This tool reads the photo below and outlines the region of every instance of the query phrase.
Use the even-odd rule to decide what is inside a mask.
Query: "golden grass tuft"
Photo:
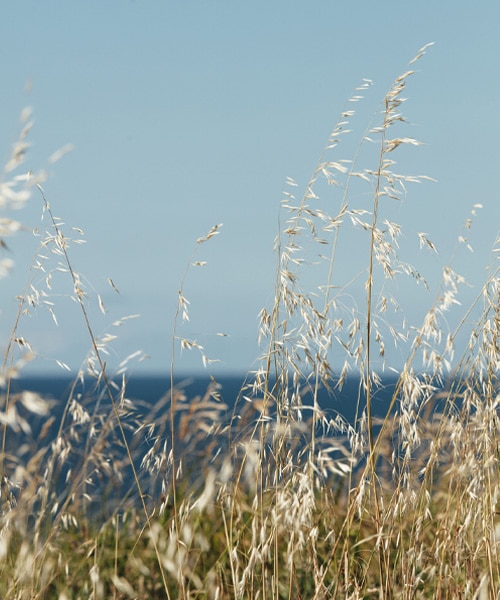
[[[397,285],[430,286],[420,270],[403,259],[402,227],[394,221],[394,203],[401,204],[411,185],[430,178],[395,172],[397,152],[421,143],[406,133],[402,96],[414,67],[395,80],[349,161],[338,154],[356,116],[355,107],[372,83],[365,80],[348,101],[301,196],[295,181],[288,177],[280,206],[285,219],[276,241],[277,266],[273,306],[261,309],[258,334],[262,351],[257,367],[248,374],[237,398],[225,398],[225,391],[213,377],[205,395],[191,399],[176,378],[175,357],[180,349],[199,351],[205,366],[211,364],[201,345],[181,335],[182,322],[189,319],[189,303],[181,283],[173,329],[170,389],[152,406],[128,395],[126,358],[113,373],[106,363],[115,333],[95,334],[89,309],[92,298],[100,309],[103,300],[85,287],[85,279],[72,268],[71,247],[82,239],[79,229],[68,234],[62,221],[55,217],[42,186],[43,174],[18,175],[27,147],[28,113],[0,184],[0,207],[6,215],[35,191],[42,201],[45,232],[33,264],[33,278],[19,298],[18,314],[4,352],[1,403],[0,589],[5,600],[92,598],[324,599],[329,598],[499,598],[499,366],[500,292],[498,270],[493,268],[472,306],[462,308],[459,299],[465,280],[451,263],[444,268],[440,285],[421,323],[407,323]],[[50,399],[16,388],[16,377],[34,353],[21,325],[30,312],[46,309],[57,320],[51,287],[64,276],[70,281],[70,295],[79,307],[90,350],[59,412]],[[360,270],[343,276],[342,261],[348,260],[353,239],[365,244],[365,258]],[[395,375],[390,407],[382,418],[375,408],[388,372]],[[326,392],[338,395],[355,417],[331,413],[321,404]],[[416,245],[435,253],[437,247],[424,232],[410,232]],[[0,228],[2,239],[17,232],[22,225],[6,216]],[[196,242],[196,253],[221,230],[218,224]],[[357,381],[357,394],[347,398],[342,391],[348,379]],[[449,313],[461,309],[454,331],[447,326]],[[186,270],[205,264],[193,254]],[[0,274],[6,275],[12,263],[3,257]],[[457,243],[467,249],[467,236],[461,234]],[[395,367],[397,356],[405,356],[403,367]],[[477,206],[465,223],[470,230]],[[409,65],[424,57],[426,45]]]

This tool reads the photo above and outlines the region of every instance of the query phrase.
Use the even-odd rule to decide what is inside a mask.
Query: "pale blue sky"
[[[440,247],[444,259],[473,203],[483,203],[474,232],[475,253],[465,266],[478,285],[498,228],[499,117],[500,4],[495,1],[464,2],[278,1],[84,1],[16,0],[0,7],[0,137],[4,159],[18,131],[18,114],[26,104],[33,108],[35,121],[27,168],[47,167],[47,158],[60,147],[71,142],[75,150],[50,167],[44,187],[54,213],[68,225],[83,228],[87,244],[73,248],[74,267],[100,292],[109,313],[93,315],[97,333],[122,315],[142,314],[116,331],[114,363],[138,349],[151,358],[133,366],[133,371],[168,371],[176,293],[197,239],[217,223],[225,223],[220,235],[201,248],[197,259],[209,261],[205,268],[191,272],[184,293],[191,303],[191,320],[180,332],[202,343],[208,356],[222,360],[217,370],[246,371],[257,356],[257,313],[272,300],[275,259],[272,250],[281,191],[287,175],[304,185],[345,102],[363,77],[375,81],[362,107],[356,135],[358,141],[388,86],[426,42],[436,42],[417,66],[418,72],[408,85],[406,113],[412,124],[407,134],[426,143],[405,154],[402,169],[436,178],[439,182],[411,189],[399,214],[403,226],[419,225]],[[41,314],[22,325],[22,332],[44,358],[32,364],[38,370],[55,370],[55,357],[78,369],[90,344],[76,309],[62,299],[57,309],[59,328]],[[14,275],[2,281],[0,328],[3,348],[15,314],[15,295],[21,292],[37,242],[25,231],[9,242],[16,264]],[[40,223],[41,199],[35,194],[19,216],[29,230]],[[200,368],[199,356],[182,356],[177,368],[187,371]],[[121,292],[118,296],[106,282],[110,276]],[[25,93],[25,81],[31,82],[31,93]]]

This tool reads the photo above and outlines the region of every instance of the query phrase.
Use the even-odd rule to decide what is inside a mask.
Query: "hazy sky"
[[[281,192],[287,175],[304,186],[348,97],[364,77],[373,80],[352,135],[358,142],[392,80],[407,69],[407,63],[425,43],[434,42],[407,87],[405,112],[411,122],[407,134],[426,143],[402,154],[404,171],[431,176],[439,181],[411,188],[398,214],[403,227],[417,226],[435,241],[445,262],[473,203],[483,203],[471,234],[475,253],[464,265],[478,286],[498,229],[499,117],[500,4],[495,0],[474,2],[268,1],[79,0],[3,2],[0,11],[0,138],[4,162],[19,129],[19,114],[26,105],[32,106],[35,124],[29,136],[32,144],[24,170],[46,168],[49,177],[42,185],[55,215],[63,220],[68,234],[72,226],[83,229],[87,244],[69,247],[74,269],[85,277],[88,288],[101,294],[107,313],[103,317],[96,308],[98,302],[89,298],[95,331],[117,334],[108,361],[115,364],[138,349],[150,357],[132,366],[132,371],[168,372],[177,291],[198,238],[219,222],[224,224],[219,236],[198,247],[197,259],[208,264],[190,272],[185,284],[191,319],[178,332],[203,344],[208,357],[222,360],[217,370],[246,371],[257,356],[257,314],[272,301],[276,259],[273,250]],[[58,328],[43,310],[20,323],[20,332],[41,356],[31,367],[48,372],[56,369],[55,358],[78,370],[90,345],[82,318],[74,304],[66,300],[54,273]],[[8,242],[16,270],[2,282],[0,329],[3,350],[14,321],[17,296],[32,276],[29,268],[39,240],[30,233],[35,226],[43,232],[41,196],[35,192],[23,210],[15,215],[27,228]],[[202,368],[199,356],[184,353],[176,365],[184,371]],[[52,153],[70,142],[75,149],[53,165],[47,161]],[[142,315],[118,328],[108,327],[118,318],[133,314]],[[113,291],[106,278],[111,278],[121,293]],[[348,255],[342,265],[349,271]]]

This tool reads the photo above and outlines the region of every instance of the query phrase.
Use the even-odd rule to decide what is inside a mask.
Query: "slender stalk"
[[[40,184],[36,182],[35,184],[41,194],[44,204],[45,209],[49,215],[52,226],[55,232],[58,247],[62,252],[73,283],[75,294],[84,319],[86,328],[90,338],[92,347],[99,365],[103,379],[112,407],[114,417],[117,423],[133,474],[148,527],[152,534],[152,539],[166,595],[170,600],[170,595],[165,572],[163,566],[159,548],[152,530],[152,521],[147,507],[145,498],[136,468],[130,447],[126,437],[125,432],[106,369],[106,365],[99,350],[97,343],[83,299],[84,295],[80,287],[79,281],[73,268],[68,253],[66,240],[55,219],[45,195],[44,191]]]
[[[381,184],[387,123],[387,118],[389,111],[389,104],[386,98],[385,105],[385,111],[384,126],[382,130],[373,207],[372,221],[370,233],[370,244],[368,278],[366,286],[367,298],[366,349],[365,382],[369,451],[368,461],[371,475],[372,489],[375,507],[375,517],[377,530],[381,536],[383,531],[379,495],[376,470],[375,449],[374,433],[373,429],[372,396],[371,350],[372,342],[372,311],[375,255],[376,231],[377,227]],[[379,563],[381,583],[385,581],[389,584],[389,571],[385,562],[385,557],[382,538],[377,541],[379,552]],[[390,588],[386,590],[390,595]],[[385,569],[381,568],[384,563]]]

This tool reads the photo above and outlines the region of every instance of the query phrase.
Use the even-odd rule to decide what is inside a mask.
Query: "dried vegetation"
[[[346,105],[301,198],[294,180],[288,178],[281,204],[286,220],[276,240],[277,263],[274,302],[260,313],[260,356],[258,368],[249,373],[237,398],[227,398],[214,378],[203,397],[190,398],[177,382],[172,358],[171,390],[153,406],[127,396],[127,359],[111,374],[105,362],[114,333],[96,336],[87,310],[93,296],[71,264],[71,245],[82,240],[80,230],[70,231],[54,215],[42,189],[43,173],[20,175],[29,127],[29,114],[23,114],[24,129],[8,163],[0,187],[0,206],[5,215],[34,191],[43,204],[41,243],[32,267],[33,279],[18,299],[19,311],[3,355],[1,408],[0,589],[5,600],[92,598],[207,598],[211,599],[346,598],[499,598],[499,385],[500,279],[495,265],[471,308],[465,308],[452,331],[447,316],[460,308],[458,297],[464,279],[451,264],[444,268],[441,283],[421,323],[408,323],[396,290],[428,284],[418,269],[401,258],[403,230],[391,217],[411,186],[429,178],[396,173],[395,155],[418,141],[406,135],[402,93],[425,46],[390,88],[351,161],[338,157],[369,82],[365,80]],[[68,278],[71,298],[78,304],[91,349],[60,410],[48,398],[15,389],[16,376],[33,353],[19,326],[33,311],[48,310],[57,319],[52,288],[54,278]],[[182,282],[172,338],[172,357],[181,349],[199,351],[206,366],[211,365],[202,346],[180,334],[190,312]],[[331,413],[321,404],[327,390],[356,407],[354,419]],[[386,373],[396,377],[390,404],[383,418],[374,407]],[[364,265],[347,276],[340,265],[350,261],[355,242]],[[0,222],[1,243],[22,226],[6,216]],[[427,251],[436,252],[436,246],[423,232],[404,232]],[[346,398],[341,392],[349,378],[358,382],[356,397]],[[221,231],[218,225],[197,241],[197,249]],[[12,266],[9,258],[0,262],[3,276]],[[187,270],[205,263],[193,257]],[[470,229],[477,205],[464,227]],[[457,243],[467,248],[465,233]],[[392,361],[405,355],[402,366]]]

